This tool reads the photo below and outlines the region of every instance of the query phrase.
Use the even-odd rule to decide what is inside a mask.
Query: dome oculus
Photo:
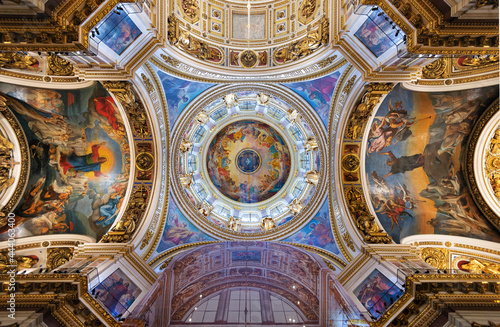
[[[290,151],[282,136],[272,127],[262,122],[253,120],[243,120],[231,123],[224,127],[214,138],[211,142],[207,154],[207,170],[211,181],[218,190],[225,196],[235,201],[245,203],[255,203],[267,200],[279,192],[289,177],[291,164]]]

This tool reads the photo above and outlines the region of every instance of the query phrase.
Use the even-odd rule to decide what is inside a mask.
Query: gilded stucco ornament
[[[440,58],[425,66],[422,70],[422,77],[428,79],[446,78],[448,77],[447,70],[448,66],[448,62],[447,58]]]
[[[0,68],[13,69],[28,70],[37,69],[33,66],[39,64],[38,60],[29,55],[24,54],[16,52],[5,52],[0,54]]]
[[[317,0],[303,0],[299,7],[298,13],[299,17],[299,22],[305,24],[312,20],[317,7]]]
[[[484,162],[485,166],[485,171],[487,175],[493,191],[497,199],[500,201],[500,128],[498,128],[492,138],[491,138],[489,146],[486,153]]]
[[[353,172],[359,169],[360,164],[360,160],[358,156],[355,154],[349,153],[351,154],[347,154],[342,158],[341,163],[343,170],[347,171],[348,172]]]
[[[366,124],[374,108],[380,101],[382,97],[392,91],[394,85],[390,83],[372,83],[367,86],[366,91],[362,97],[361,101],[351,115],[347,127],[344,137],[353,140],[357,140],[361,138]]]
[[[392,238],[380,228],[375,220],[375,217],[370,212],[367,205],[361,189],[353,186],[345,190],[345,195],[348,207],[352,217],[354,218],[356,227],[362,232],[364,239],[367,243],[386,243],[384,244],[392,243]]]
[[[149,78],[143,73],[141,73],[141,77],[143,81],[145,87],[148,92],[149,93],[155,92],[154,91],[154,87],[151,82]]]
[[[484,273],[491,274],[500,274],[500,264],[496,263],[489,262],[479,259],[471,259],[468,263],[464,264],[461,265],[462,268],[468,270],[470,273],[475,274],[480,274]]]
[[[5,137],[0,133],[0,191],[1,191],[9,187],[13,184],[15,180],[12,176],[11,171],[15,163],[12,157],[12,152],[14,149],[14,145]]]
[[[74,74],[73,71],[74,69],[73,64],[66,60],[60,57],[53,53],[47,58],[48,64],[48,69],[47,73],[50,75],[63,76],[70,76]]]
[[[49,270],[53,270],[69,261],[73,258],[73,248],[48,248],[47,251],[47,260],[46,265]]]
[[[136,160],[136,167],[141,171],[147,171],[151,170],[154,166],[155,162],[154,158],[152,154],[148,152],[142,152],[137,155]]]
[[[262,231],[268,231],[276,227],[276,225],[274,221],[271,217],[263,217],[261,221],[261,227]]]
[[[289,44],[279,49],[274,52],[274,59],[276,63],[281,64],[294,61],[307,56],[311,54],[323,44],[324,40],[329,38],[326,35],[327,31],[321,32],[322,28],[315,31],[308,33],[305,37],[298,41]]]
[[[12,256],[7,252],[0,252],[0,273],[4,274],[8,272],[8,270],[14,268],[18,271],[22,271],[21,270],[33,268],[38,262],[38,260],[30,256],[21,256],[23,255],[16,256]]]
[[[181,9],[181,12],[184,18],[191,23],[195,23],[199,20],[200,10],[198,3],[198,0],[179,0],[179,5]]]
[[[223,62],[224,56],[222,51],[214,46],[212,46],[207,43],[196,38],[188,31],[181,30],[179,26],[179,19],[172,13],[168,19],[168,39],[170,44],[178,48],[188,54],[201,60],[208,61],[213,63],[220,64]]]
[[[432,248],[428,247],[430,248],[423,248],[421,253],[421,257],[425,262],[438,269],[448,269],[448,257],[449,251],[446,249],[436,248]]]
[[[236,218],[232,216],[229,219],[227,226],[229,230],[230,229],[236,232],[239,232],[241,229],[241,220],[238,218]]]
[[[257,52],[251,49],[246,49],[239,54],[239,61],[241,65],[245,68],[252,68],[256,66],[259,60]]]

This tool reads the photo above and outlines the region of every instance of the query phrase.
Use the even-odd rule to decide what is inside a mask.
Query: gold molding
[[[149,231],[155,234],[153,243],[144,257],[144,261],[150,258],[159,242],[160,238],[162,234],[166,219],[166,213],[168,209],[168,204],[170,196],[170,179],[166,178],[162,183],[166,184],[164,202],[159,222],[157,222],[156,226],[149,226]],[[169,123],[167,105],[164,92],[158,76],[149,62],[145,62],[145,69],[153,79],[154,85],[159,94],[160,100],[161,98],[163,118],[165,126],[165,147],[170,147],[170,127]],[[170,160],[166,160],[167,165],[166,169],[167,173],[169,170]],[[149,241],[144,242],[145,246],[148,245]],[[168,159],[169,153],[164,153]],[[150,95],[151,96],[155,95],[153,91]]]
[[[355,225],[362,235],[365,242],[370,243],[392,243],[392,239],[378,224],[376,218],[371,214],[361,186],[359,185],[360,181],[359,172],[360,167],[358,163],[354,169],[346,169],[345,165],[342,165],[342,174],[352,175],[348,180],[345,175],[342,176],[344,194],[347,206]],[[367,85],[366,89],[359,103],[351,113],[347,122],[343,135],[343,141],[341,145],[342,158],[346,158],[348,154],[354,155],[359,159],[361,148],[362,137],[367,123],[377,105],[385,95],[392,91],[394,85],[390,83],[372,83]]]
[[[427,313],[431,307],[435,311],[439,312],[439,305],[433,308],[431,305],[436,299],[441,305],[452,302],[456,305],[467,305],[492,306],[500,308],[500,303],[496,302],[500,293],[500,275],[483,274],[416,274],[406,277],[405,288],[405,292],[378,320],[371,322],[370,326],[377,327],[387,326],[389,325],[397,327],[401,326],[413,326],[418,322],[431,322]],[[420,307],[425,305],[426,309],[422,311]]]
[[[16,135],[17,141],[19,142],[21,155],[21,166],[18,183],[12,195],[1,211],[5,218],[11,212],[12,212],[23,194],[29,178],[30,157],[27,139],[19,122],[8,106],[22,106],[19,102],[11,97],[5,98],[0,94],[0,111],[3,116],[12,127]]]
[[[482,195],[474,176],[474,160],[477,142],[483,129],[487,123],[499,109],[499,99],[497,98],[484,112],[475,124],[469,138],[466,150],[465,171],[464,171],[468,186],[471,194],[478,207],[491,224],[500,230],[500,217],[490,207]],[[480,166],[475,168],[480,169]]]

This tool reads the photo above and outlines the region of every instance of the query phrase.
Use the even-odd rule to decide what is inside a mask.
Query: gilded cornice
[[[170,162],[168,158],[169,153],[164,151],[162,154],[163,162],[161,166],[162,170],[162,175],[166,178],[162,178],[161,186],[162,190],[158,193],[163,194],[157,199],[161,205],[161,209],[157,208],[155,213],[149,224],[148,230],[140,245],[141,250],[149,245],[148,250],[143,257],[146,261],[150,258],[159,242],[166,220],[166,213],[168,208],[169,196],[170,180],[166,177],[168,174]],[[170,140],[169,121],[166,116],[168,111],[164,93],[159,79],[149,62],[146,62],[144,68],[148,75],[143,75],[142,79],[146,85],[146,79],[151,85],[148,91],[157,116],[162,115],[160,122],[164,127],[160,129],[160,140],[163,140],[159,148],[163,149],[169,147]],[[157,102],[162,108],[156,107]],[[155,241],[149,244],[152,238]],[[153,79],[151,83],[148,76]]]
[[[288,83],[316,79],[331,73],[337,70],[344,65],[348,63],[344,58],[335,55],[324,59],[318,63],[315,63],[299,70],[288,73],[280,73],[272,74],[266,73],[266,76],[254,77],[240,77],[239,75],[233,76],[208,72],[201,69],[194,68],[166,55],[162,55],[165,59],[158,58],[155,54],[150,58],[150,62],[161,70],[171,75],[194,81],[202,82],[223,84],[228,83],[239,83],[243,84],[250,83]],[[304,74],[302,71],[309,71],[309,72]],[[242,74],[237,72],[235,74]]]
[[[428,0],[362,0],[360,4],[377,6],[384,11],[389,18],[396,23],[407,36],[407,48],[408,52],[416,54],[451,54],[455,55],[462,54],[498,54],[498,23],[487,24],[483,23],[451,23],[444,20],[443,16],[435,6]],[[455,35],[461,35],[461,37],[455,37]]]
[[[329,117],[329,125],[328,127],[329,135],[333,134],[332,129],[337,129],[340,112],[344,107],[345,102],[358,76],[354,75],[346,82],[346,78],[352,74],[355,70],[351,64],[345,70],[339,79],[336,87],[332,96],[332,100]],[[347,231],[344,224],[341,232],[338,225],[337,219],[340,215],[338,212],[337,193],[334,188],[334,185],[329,185],[329,208],[331,224],[335,238],[343,255],[348,261],[352,261],[352,254],[346,249],[346,245],[351,251],[355,251],[353,240]],[[329,178],[330,182],[334,181],[336,174],[334,164],[335,160],[331,162],[329,172]],[[335,142],[330,142],[329,152],[328,157],[331,158],[335,156]]]
[[[429,320],[428,311],[433,307],[434,313],[439,313],[439,306],[429,306],[436,300],[446,307],[447,303],[453,303],[454,305],[473,306],[488,306],[500,308],[500,303],[496,302],[500,293],[500,275],[486,274],[434,274],[416,274],[407,276],[405,284],[405,292],[378,320],[371,322],[371,326],[377,327],[390,325],[393,326],[423,326],[424,321],[428,327]],[[420,308],[425,305],[427,307],[423,310]],[[413,317],[410,322],[409,317]]]
[[[94,326],[97,321],[102,321],[108,326],[112,326],[119,327],[120,325],[88,292],[88,283],[87,276],[78,274],[30,274],[26,275],[16,275],[15,290],[16,307],[21,308],[38,308],[47,307],[58,321],[65,326]],[[7,301],[10,297],[8,291],[10,275],[6,274],[0,274],[0,281],[4,281],[0,294],[1,303],[0,306],[5,308],[9,305]]]

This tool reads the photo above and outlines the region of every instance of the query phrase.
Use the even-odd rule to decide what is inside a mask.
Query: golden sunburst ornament
[[[250,49],[245,49],[247,50],[242,51],[239,56],[239,60],[241,64],[244,68],[252,68],[256,66],[258,62],[258,55],[254,50]]]

